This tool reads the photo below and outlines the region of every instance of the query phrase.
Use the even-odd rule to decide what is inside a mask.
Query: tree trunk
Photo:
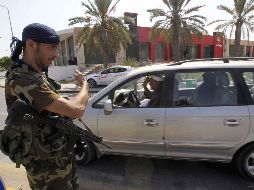
[[[103,53],[102,58],[102,60],[104,68],[107,68],[108,66],[107,58],[107,54],[105,53]]]
[[[181,23],[180,18],[177,12],[175,12],[174,14],[175,22],[173,24],[173,29],[172,46],[172,51],[173,49],[172,56],[172,60],[175,61],[179,61],[180,59],[180,31]]]
[[[241,55],[241,48],[240,44],[241,40],[241,29],[242,25],[238,22],[236,24],[235,38],[234,49],[234,56],[236,57],[240,57]]]
[[[172,60],[177,62],[178,61],[180,60],[180,47],[179,40],[173,40],[172,43]]]

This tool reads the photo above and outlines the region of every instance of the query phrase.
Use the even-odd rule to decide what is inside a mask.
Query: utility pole
[[[0,7],[6,8],[8,13],[9,21],[11,31],[12,39],[14,36],[13,35],[13,31],[11,21],[9,10],[6,6],[0,5]]]

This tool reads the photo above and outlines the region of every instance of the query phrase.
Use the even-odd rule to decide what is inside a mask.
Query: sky
[[[9,14],[14,36],[21,39],[22,30],[26,25],[37,22],[45,24],[53,28],[57,31],[70,28],[68,20],[70,18],[78,16],[84,16],[86,10],[81,5],[82,0],[0,0],[0,55],[1,58],[6,55],[10,55],[10,50],[9,45],[11,41],[11,29],[7,9],[9,9]],[[147,13],[147,9],[159,8],[166,9],[166,7],[161,0],[122,0],[118,3],[116,12],[114,14],[117,16],[122,16],[124,12],[131,12],[138,13],[138,26],[153,26],[149,19],[149,13]],[[207,17],[208,23],[217,19],[229,19],[228,15],[216,9],[217,5],[222,4],[233,8],[233,0],[192,0],[188,7],[200,5],[205,5],[205,7],[201,8],[199,14]],[[206,28],[211,36],[216,25],[213,25]],[[83,2],[88,2],[87,0],[83,0]],[[1,6],[4,6],[8,8],[2,7]]]

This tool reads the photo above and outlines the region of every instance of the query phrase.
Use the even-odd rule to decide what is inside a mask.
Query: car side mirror
[[[113,108],[112,103],[113,102],[109,99],[105,102],[104,107],[104,114],[106,115],[110,115],[112,112],[112,106]]]

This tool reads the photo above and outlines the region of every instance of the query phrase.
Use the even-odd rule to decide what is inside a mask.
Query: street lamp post
[[[12,39],[13,37],[13,33],[11,21],[10,17],[9,10],[6,6],[0,5],[0,7],[6,8],[8,13],[9,20],[9,24],[10,24]]]

